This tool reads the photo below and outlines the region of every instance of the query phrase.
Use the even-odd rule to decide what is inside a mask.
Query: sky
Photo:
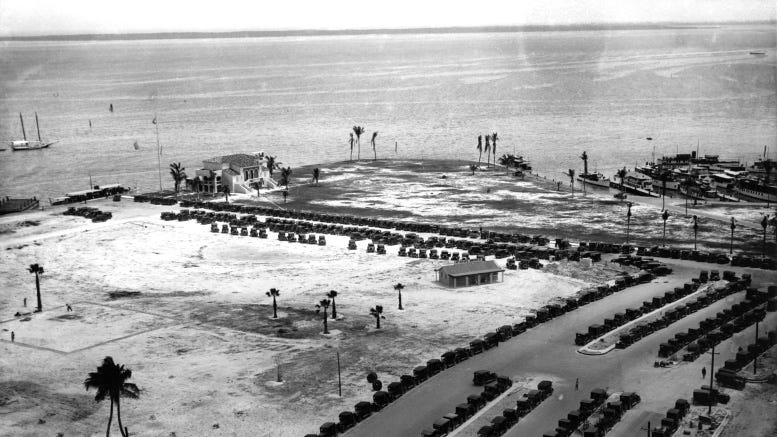
[[[473,0],[466,1],[444,0],[227,0],[0,0],[0,36],[102,33],[184,32],[214,32],[252,30],[403,28],[426,27],[505,25],[555,25],[587,23],[702,22],[777,20],[777,1],[773,0]]]

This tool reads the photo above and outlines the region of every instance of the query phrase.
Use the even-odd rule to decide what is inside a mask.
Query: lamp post
[[[733,245],[734,231],[736,227],[735,221],[733,217],[731,217],[731,222],[730,226],[731,230],[730,249],[730,255],[734,254],[733,253]]]
[[[765,255],[766,249],[766,231],[768,223],[768,215],[765,215],[762,220],[761,224],[763,229],[763,243],[762,256],[765,260],[766,257]]]
[[[698,224],[697,219],[698,221],[697,215],[693,215],[693,221],[694,241],[694,251],[697,250],[697,238]]]
[[[631,215],[632,217],[631,210],[632,202],[628,202],[627,205],[628,206],[627,213],[627,226],[626,243],[628,246],[629,242],[630,222]]]
[[[663,229],[662,246],[665,247],[666,223],[669,216],[668,210],[664,210],[663,215],[662,213],[663,225]]]
[[[711,417],[711,409],[714,399],[712,389],[713,391],[713,386],[714,364],[714,358],[716,354],[715,351],[715,344],[713,341],[711,352],[711,358],[710,379],[709,387],[710,387],[709,399],[708,416]]]

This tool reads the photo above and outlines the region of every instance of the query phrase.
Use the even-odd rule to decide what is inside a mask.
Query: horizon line
[[[762,24],[776,24],[777,20],[762,20],[694,22],[641,22],[599,23],[549,24],[517,25],[459,26],[398,28],[329,29],[286,29],[264,30],[212,31],[149,32],[101,33],[88,33],[0,36],[0,41],[100,41],[123,40],[172,39],[226,38],[316,36],[378,35],[395,34],[431,34],[476,33],[525,32],[556,30],[561,31],[616,30],[678,28],[694,28],[727,25]]]

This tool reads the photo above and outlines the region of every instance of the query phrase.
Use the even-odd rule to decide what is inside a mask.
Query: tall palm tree
[[[318,168],[314,168],[313,171],[313,180],[316,186],[318,185],[319,178],[320,174],[320,169]]]
[[[399,291],[398,292],[398,296],[399,302],[398,308],[399,310],[403,310],[402,301],[402,297],[401,292],[405,287],[402,283],[398,283],[393,286],[395,290]]]
[[[350,161],[352,161],[353,148],[355,140],[354,139],[354,134],[352,131],[350,134],[349,145],[350,143]]]
[[[276,299],[280,294],[279,290],[275,288],[271,288],[269,292],[265,292],[268,297],[272,297],[273,303],[273,318],[278,318],[277,313],[277,304]]]
[[[378,159],[377,158],[376,153],[376,147],[375,140],[378,134],[378,132],[376,131],[372,133],[371,144],[373,149],[374,155],[374,160]]]
[[[662,246],[664,247],[666,246],[665,242],[666,230],[666,223],[669,216],[668,210],[664,210],[662,215],[663,223],[663,229]]]
[[[324,330],[323,334],[329,334],[327,322],[327,308],[328,308],[330,304],[330,300],[328,299],[324,299],[320,301],[320,302],[316,307],[316,312],[319,313],[323,311]]]
[[[270,178],[271,176],[272,178],[274,170],[277,168],[276,158],[273,156],[267,155],[266,158],[266,162],[268,170],[270,174]]]
[[[489,135],[485,135],[485,145],[484,150],[487,156],[487,167],[490,167],[490,152],[491,148],[490,143],[490,137]]]
[[[575,174],[575,170],[573,169],[569,169],[569,175],[571,183],[572,197],[574,197],[574,186]]]
[[[505,166],[506,171],[506,175],[509,175],[510,168],[514,165],[516,160],[514,155],[510,154],[506,154],[499,158],[499,164]]]
[[[478,168],[477,165],[474,164],[470,164],[469,167],[470,171],[471,169],[472,175],[474,175],[475,170]]]
[[[479,154],[478,167],[479,167],[482,157],[483,148],[482,145],[482,136],[478,136],[478,144],[476,149],[478,150]]]
[[[632,215],[631,210],[632,202],[628,202],[627,205],[628,206],[627,213],[627,226],[626,241],[626,245],[630,244],[629,243],[630,223],[630,219]]]
[[[36,263],[37,264],[31,264],[29,268],[29,272],[35,274],[36,287],[37,303],[37,307],[36,312],[42,312],[42,305],[40,289],[39,275],[41,275],[45,272],[42,266]]]
[[[91,387],[97,390],[95,401],[103,401],[107,396],[110,401],[110,408],[109,419],[105,437],[110,437],[110,430],[113,417],[113,411],[114,403],[116,406],[116,413],[121,435],[127,437],[129,433],[126,433],[121,420],[120,407],[120,398],[123,397],[135,399],[139,397],[140,390],[135,384],[126,382],[132,375],[132,371],[122,365],[117,365],[110,356],[104,358],[102,365],[98,367],[96,372],[90,372],[84,382],[87,392]]]
[[[336,308],[335,298],[338,296],[338,292],[334,290],[330,290],[326,295],[327,298],[331,299],[332,305],[332,318],[334,321],[337,317]]]
[[[498,136],[496,132],[495,132],[491,134],[492,144],[493,161],[495,165],[496,163],[496,158],[497,152],[496,148],[497,144],[497,140]]]
[[[185,172],[185,167],[184,169],[179,161],[178,163],[170,163],[170,172],[172,177],[174,181],[175,192],[178,193],[179,191],[181,182],[185,180],[187,176]]]
[[[375,328],[380,329],[380,320],[385,318],[386,317],[382,316],[383,311],[383,307],[380,305],[376,305],[375,307],[370,309],[370,313],[374,318],[375,316],[377,324]]]
[[[281,168],[281,184],[288,188],[290,176],[292,174],[292,170],[291,167],[284,167],[286,168]]]
[[[360,158],[360,137],[365,130],[365,128],[360,126],[353,126],[353,130],[356,135],[357,139],[357,160],[361,159]]]
[[[622,194],[624,190],[624,180],[627,174],[627,170],[624,166],[623,168],[618,170],[616,174],[617,174],[617,176],[620,180],[620,190]]]

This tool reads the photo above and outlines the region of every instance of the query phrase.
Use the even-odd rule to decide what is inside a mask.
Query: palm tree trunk
[[[36,271],[35,276],[36,282],[37,302],[37,309],[40,313],[42,310],[42,306],[40,290],[39,279],[39,275]]]
[[[109,419],[107,428],[106,433],[106,437],[110,437],[110,430],[112,422],[113,414],[113,401],[111,398],[110,408]]]
[[[335,320],[336,318],[336,307],[335,300],[336,299],[332,298],[332,306],[333,310],[332,315],[332,319]]]
[[[324,334],[328,334],[329,333],[328,331],[327,314],[325,309],[324,314]]]
[[[357,160],[360,160],[360,138],[361,137],[357,136]]]
[[[273,296],[273,318],[277,318],[277,305],[275,296]]]
[[[402,301],[401,289],[398,294],[399,302],[398,308],[399,310],[403,310]]]
[[[377,315],[376,317],[377,325],[377,329],[380,329],[380,315]]]
[[[115,402],[116,402],[117,420],[119,425],[120,431],[121,436],[126,437],[127,437],[124,431],[124,428],[122,424],[120,410],[120,399],[118,396]]]
[[[479,154],[478,166],[478,168],[480,164],[482,159],[482,150]],[[474,169],[473,171],[473,176],[474,174]]]

